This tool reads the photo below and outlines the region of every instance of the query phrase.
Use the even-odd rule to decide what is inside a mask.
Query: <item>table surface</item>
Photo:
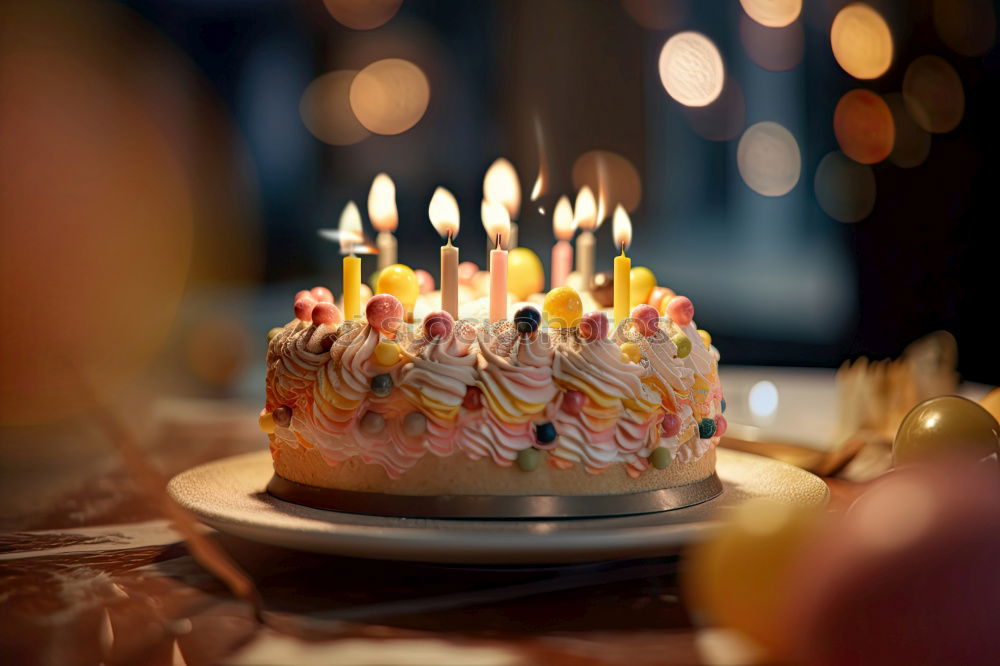
[[[44,481],[16,462],[1,471],[6,493],[0,519],[0,663],[11,664],[323,664],[354,665],[423,664],[467,666],[517,664],[719,664],[715,633],[694,628],[677,579],[682,555],[652,559],[534,568],[471,568],[350,559],[285,550],[206,531],[252,580],[261,600],[260,610],[237,598],[198,562],[135,474],[113,450],[44,467]],[[246,407],[178,403],[165,410],[143,444],[144,454],[165,478],[197,463],[262,447],[252,410]],[[853,485],[830,480],[833,510],[844,507],[857,492]]]

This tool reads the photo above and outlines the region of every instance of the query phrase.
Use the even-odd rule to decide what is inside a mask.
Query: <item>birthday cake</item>
[[[565,286],[511,305],[507,319],[489,321],[473,316],[456,318],[418,303],[406,306],[387,292],[370,297],[358,317],[345,321],[327,288],[298,292],[293,320],[268,334],[266,401],[259,423],[269,437],[275,472],[270,491],[291,501],[362,512],[441,516],[574,515],[574,509],[552,511],[543,504],[511,504],[510,498],[587,498],[608,502],[611,498],[656,496],[652,505],[606,504],[609,513],[639,513],[703,501],[722,491],[715,473],[715,446],[726,427],[717,353],[707,333],[696,328],[691,300],[663,289],[652,290],[660,305],[642,302],[612,328],[605,310],[583,311],[594,303],[593,295]],[[487,501],[472,509],[453,500],[464,498],[509,500],[491,507]],[[660,491],[699,489],[671,500]],[[439,292],[427,292],[417,300],[440,303]],[[592,500],[582,514],[602,514]],[[388,496],[402,501],[387,505],[377,501]]]

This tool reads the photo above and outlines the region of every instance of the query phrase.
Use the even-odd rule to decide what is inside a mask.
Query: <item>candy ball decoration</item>
[[[304,322],[311,322],[312,312],[317,303],[317,301],[308,293],[297,298],[294,303],[294,311],[297,319]]]
[[[312,311],[312,322],[317,325],[335,325],[343,322],[343,315],[339,308],[331,302],[324,301],[316,304]]]
[[[539,448],[553,448],[557,436],[557,432],[555,426],[549,422],[535,424],[535,439]]]
[[[322,303],[334,303],[334,298],[332,293],[328,288],[321,286],[317,286],[312,288],[309,292],[316,301]]]
[[[517,465],[522,471],[529,472],[533,471],[538,468],[541,461],[542,455],[539,451],[533,448],[530,448],[519,451],[517,457]]]
[[[602,272],[594,275],[590,290],[591,295],[598,306],[604,308],[613,306],[614,297],[613,272]]]
[[[435,287],[435,282],[433,276],[427,271],[423,269],[416,269],[414,272],[417,279],[419,291],[420,294],[425,294],[434,291]]]
[[[472,411],[477,410],[482,408],[482,390],[474,386],[468,386],[461,405],[466,409]]]
[[[656,309],[649,305],[645,304],[640,304],[633,308],[630,315],[633,326],[639,334],[645,337],[650,337],[656,335],[659,330],[659,314]]]
[[[712,340],[711,336],[708,331],[702,329],[698,329],[697,332],[703,343],[706,348],[710,348]]]
[[[699,431],[699,437],[702,439],[710,439],[716,434],[716,423],[714,419],[704,418],[699,421],[698,427]]]
[[[671,320],[681,326],[686,326],[692,322],[694,315],[694,307],[690,299],[684,296],[676,296],[669,301],[666,306],[666,312]]]
[[[400,349],[396,342],[389,340],[382,340],[375,346],[374,355],[377,363],[383,366],[388,367],[394,365],[400,361]]]
[[[728,422],[722,414],[719,414],[715,416],[716,429],[715,430],[715,435],[720,437],[724,435],[728,428]]]
[[[582,314],[582,302],[577,292],[572,287],[564,286],[552,290],[546,295],[543,304],[543,312],[545,321],[550,328],[574,328],[578,327]]]
[[[454,319],[450,313],[443,311],[437,311],[427,315],[423,321],[423,327],[425,338],[433,340],[438,340],[447,338],[452,332],[454,328]]]
[[[390,375],[383,373],[373,377],[370,383],[372,393],[379,397],[385,397],[390,394],[393,386],[393,383]]]
[[[1000,452],[1000,426],[992,415],[976,402],[957,396],[939,396],[922,402],[912,409],[902,421],[894,439],[892,450],[894,464],[899,465],[953,456],[967,456],[977,460]]]
[[[672,457],[670,451],[665,447],[658,447],[654,449],[649,458],[649,462],[657,469],[665,469],[672,463]]]
[[[676,436],[680,431],[682,424],[680,417],[672,413],[665,413],[661,422],[661,436],[667,438]]]
[[[1000,388],[997,388],[992,391],[980,401],[981,406],[985,408],[989,412],[1000,422]]]
[[[625,362],[639,363],[642,357],[641,351],[638,345],[632,342],[625,342],[620,347],[622,360]]]
[[[535,307],[530,306],[526,306],[521,308],[515,313],[514,322],[516,329],[520,335],[531,335],[537,331],[541,322],[541,315]]]
[[[369,325],[386,335],[393,335],[403,322],[404,312],[402,303],[393,295],[381,293],[372,297],[368,302],[365,309],[365,316]]]
[[[275,423],[272,412],[269,412],[265,409],[260,412],[258,420],[258,424],[261,430],[268,434],[274,433]]]
[[[375,435],[381,432],[384,428],[386,424],[383,415],[377,412],[371,411],[365,413],[360,422],[360,427],[363,432],[370,435]]]
[[[563,395],[562,410],[569,415],[578,415],[582,412],[587,399],[586,395],[580,391],[570,390]]]
[[[582,317],[579,326],[579,334],[585,340],[592,342],[606,339],[608,335],[610,324],[606,314],[598,311],[588,313]]]
[[[630,274],[630,300],[632,305],[642,304],[646,304],[652,292],[656,286],[656,277],[649,268],[638,266],[631,269]]]
[[[516,247],[508,252],[508,282],[507,286],[508,292],[512,293],[517,300],[525,300],[532,294],[541,292],[544,288],[544,271],[539,257],[531,250],[525,247]]]
[[[726,410],[726,401],[723,397],[720,402],[720,409],[723,414]]]
[[[290,425],[292,414],[292,409],[287,406],[278,406],[272,413],[274,423],[282,427],[287,427]]]
[[[377,269],[371,273],[367,281],[367,287],[368,285],[374,294],[377,290],[377,284],[381,269]]]
[[[677,349],[677,354],[675,355],[679,358],[686,358],[691,352],[692,348],[690,339],[685,334],[680,333],[671,336],[671,340]]]
[[[423,434],[426,430],[427,420],[423,413],[416,411],[408,414],[404,417],[403,424],[403,430],[406,435],[415,437]]]
[[[648,304],[657,309],[661,316],[665,313],[661,307],[665,301],[676,295],[671,289],[659,286],[654,288],[647,300]]]
[[[419,295],[419,287],[416,275],[409,267],[402,264],[393,264],[382,269],[378,276],[376,290],[377,294],[390,294],[396,297],[402,304],[406,313],[412,313],[414,306]]]

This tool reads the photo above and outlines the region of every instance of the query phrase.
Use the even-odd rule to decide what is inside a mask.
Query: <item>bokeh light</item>
[[[830,32],[831,46],[836,60],[847,73],[859,79],[873,79],[882,76],[890,67],[893,56],[893,40],[887,24],[878,11],[863,3],[853,3],[843,8],[835,17]]]
[[[747,16],[760,25],[772,28],[779,28],[787,26],[797,19],[801,11],[802,5],[802,0],[739,0]]]
[[[854,89],[842,96],[835,109],[833,123],[835,135],[842,151],[850,158],[862,164],[873,164],[888,158],[894,144],[894,126],[892,114],[884,101],[879,95],[864,89]]]
[[[359,122],[351,108],[350,99],[350,86],[358,72],[351,70],[341,70],[324,74],[312,82],[305,90],[300,100],[299,111],[304,124],[315,137],[324,142],[333,145],[349,145],[357,143],[371,135]]]
[[[804,48],[804,31],[800,22],[794,22],[784,27],[767,27],[753,20],[742,13],[739,22],[740,39],[746,53],[754,63],[768,71],[784,71],[794,68],[802,60]]]
[[[922,164],[929,155],[931,144],[931,136],[912,119],[905,107],[905,103],[900,93],[888,93],[883,97],[892,115],[895,131],[895,139],[892,151],[889,156],[889,160],[895,165],[905,168],[911,168]]]
[[[951,65],[940,56],[926,55],[918,58],[909,65],[904,76],[902,93],[907,110],[916,122],[925,130],[932,133],[946,133],[956,128],[963,117],[965,104],[964,90],[960,78]]]
[[[751,388],[748,395],[748,405],[751,413],[757,417],[771,417],[776,411],[778,406],[779,398],[777,387],[773,382],[767,380],[763,380],[754,384]]]
[[[384,135],[400,134],[414,126],[424,115],[430,99],[430,88],[427,78],[418,66],[408,61],[396,58],[389,58],[372,63],[357,73],[351,85],[349,94],[351,108],[360,123],[371,132]]]
[[[661,82],[669,95],[678,102],[687,106],[705,106],[715,100],[722,91],[725,75],[722,58],[714,43],[707,36],[696,32],[689,31],[676,34],[667,40],[660,53],[658,65]]]
[[[876,183],[871,167],[855,162],[839,151],[832,151],[822,159],[817,169],[814,182],[815,195],[818,203],[825,213],[836,220],[849,223],[860,221],[870,214],[874,206],[876,195]]]
[[[395,16],[402,3],[402,0],[323,0],[328,11],[338,22],[347,27],[357,30],[370,30],[382,26]]]
[[[992,0],[933,0],[933,18],[936,30],[942,41],[959,54],[971,57],[983,55],[991,49],[995,43],[997,27],[995,11]]]
[[[622,7],[640,26],[652,30],[664,30],[681,24],[688,18],[690,7],[690,0],[621,0]]]
[[[699,107],[682,107],[683,112],[692,129],[703,138],[714,141],[727,141],[737,138],[746,126],[746,103],[743,91],[737,79],[733,77],[727,77],[723,90],[717,99],[707,106]]]
[[[631,161],[617,153],[604,150],[591,150],[579,156],[572,167],[572,176],[574,189],[579,190],[586,185],[599,196],[604,207],[598,207],[605,216],[614,210],[615,206],[620,204],[626,211],[631,212],[637,208],[642,198],[642,185],[638,171]]]
[[[798,182],[801,170],[801,156],[797,142],[790,132],[778,123],[765,120],[750,127],[742,135],[737,150],[737,166],[743,180],[751,189],[765,196],[781,196],[788,193]]]

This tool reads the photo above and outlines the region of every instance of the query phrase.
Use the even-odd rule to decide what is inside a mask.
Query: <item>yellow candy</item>
[[[391,366],[396,364],[400,358],[400,353],[398,345],[394,341],[384,340],[378,343],[374,351],[375,358],[378,363],[383,366]]]
[[[390,294],[396,297],[402,304],[407,315],[412,313],[419,294],[419,285],[415,273],[408,266],[400,264],[393,264],[381,270],[378,275],[376,292]]]
[[[661,301],[658,308],[660,317],[667,316],[667,304],[677,295],[665,295]]]
[[[572,287],[564,286],[552,290],[546,295],[543,305],[543,315],[548,326],[552,328],[574,328],[578,326],[582,315],[582,302],[578,293]]]
[[[708,348],[711,346],[712,338],[708,331],[702,329],[698,329],[697,332],[701,338],[706,348]]]
[[[544,287],[544,271],[539,257],[530,249],[523,247],[517,247],[510,251],[508,257],[508,290],[518,300],[525,300],[532,294],[541,292]]]
[[[630,308],[640,304],[647,303],[649,297],[653,290],[657,285],[655,276],[651,270],[645,267],[638,266],[630,270]]]
[[[629,361],[637,364],[641,359],[641,351],[638,345],[632,342],[626,342],[621,345],[620,349],[622,353],[622,359],[625,361]]]
[[[258,423],[261,430],[268,434],[274,433],[275,428],[275,424],[272,412],[262,410],[259,416]]]

